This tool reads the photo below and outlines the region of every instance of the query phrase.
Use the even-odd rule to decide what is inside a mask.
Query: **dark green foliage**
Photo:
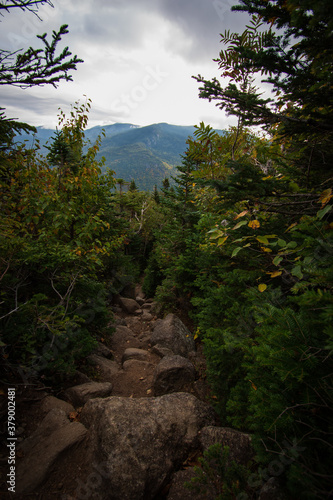
[[[154,253],[152,253],[149,258],[147,266],[145,270],[145,274],[142,288],[144,293],[149,297],[153,297],[155,295],[156,289],[162,282],[164,276],[158,264]]]
[[[216,500],[232,500],[236,498],[250,499],[246,492],[250,490],[248,484],[249,470],[245,467],[229,460],[229,448],[218,443],[209,447],[199,459],[200,466],[195,466],[195,475],[190,482],[185,483],[186,488]]]
[[[47,39],[47,34],[39,35],[38,38],[42,41],[43,49],[35,49],[31,47],[24,52],[12,53],[0,49],[0,85],[10,85],[25,88],[47,84],[52,84],[55,88],[61,80],[72,81],[72,76],[67,73],[76,69],[76,64],[84,62],[76,56],[69,58],[72,54],[67,47],[58,55],[56,55],[57,46],[63,35],[68,33],[68,25],[62,25],[58,32],[53,31],[51,43]]]

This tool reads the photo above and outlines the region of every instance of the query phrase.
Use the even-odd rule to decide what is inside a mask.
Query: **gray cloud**
[[[12,50],[37,45],[36,35],[47,32],[50,38],[53,30],[58,29],[61,24],[69,24],[69,34],[65,36],[59,45],[59,51],[66,45],[84,61],[73,74],[74,84],[61,84],[57,91],[48,86],[41,91],[35,89],[24,91],[7,87],[3,93],[0,105],[8,108],[8,115],[34,124],[43,117],[48,121],[57,115],[58,107],[67,107],[85,94],[94,101],[90,119],[97,121],[124,121],[145,122],[149,119],[165,121],[164,115],[178,123],[187,123],[190,113],[194,121],[194,111],[199,100],[191,85],[191,75],[201,73],[208,77],[213,75],[218,76],[217,65],[212,62],[220,50],[219,34],[225,30],[242,31],[249,16],[230,12],[230,6],[238,0],[125,0],[79,0],[56,0],[54,9],[45,6],[40,12],[43,22],[31,14],[17,11],[5,17],[1,23],[2,39],[0,47]],[[158,64],[168,76],[152,88],[151,81],[148,90],[142,84],[146,81],[147,67],[155,68]],[[134,106],[129,106],[130,116],[124,112],[122,93],[138,99]],[[197,122],[202,119],[198,105]],[[193,95],[193,106],[188,97],[191,91]],[[217,114],[212,104],[212,116]],[[143,99],[142,85],[146,92]],[[210,113],[207,107],[206,116]]]
[[[227,29],[235,31],[242,30],[248,18],[246,14],[231,13],[231,6],[235,4],[235,0],[128,0],[124,2],[116,0],[94,0],[94,9],[83,8],[81,13],[78,9],[70,17],[67,10],[66,20],[69,24],[71,32],[85,37],[91,44],[96,44],[102,41],[110,45],[126,47],[130,50],[142,46],[146,37],[156,28],[156,19],[169,22],[171,26],[180,31],[183,39],[175,40],[172,30],[166,44],[165,49],[186,59],[193,60],[204,60],[208,57],[212,58],[217,56],[219,48],[220,33]],[[86,7],[91,4],[91,0],[81,0],[81,5]],[[73,4],[73,0],[70,0],[68,4]],[[155,22],[151,17],[155,16]]]

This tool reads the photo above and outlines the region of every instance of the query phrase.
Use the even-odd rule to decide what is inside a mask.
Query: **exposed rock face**
[[[187,359],[178,355],[173,356],[164,356],[157,366],[155,370],[153,382],[153,391],[155,396],[159,396],[170,393],[177,392],[188,389],[195,379],[195,369],[192,363]]]
[[[208,426],[202,429],[200,433],[200,443],[203,450],[207,450],[212,445],[216,443],[220,443],[224,446],[229,446],[229,460],[233,460],[240,464],[245,465],[253,458],[254,452],[251,443],[251,438],[249,435],[233,429],[232,428]]]
[[[90,400],[83,409],[80,420],[89,428],[95,470],[101,470],[101,481],[96,484],[102,499],[125,500],[148,500],[153,498],[167,482],[173,470],[183,462],[190,452],[198,446],[198,432],[204,426],[214,424],[214,413],[209,407],[190,394],[182,393],[176,393],[154,398],[123,398],[117,397]]]
[[[86,429],[80,422],[71,422],[67,419],[66,414],[62,409],[54,409],[49,412],[35,432],[20,445],[20,451],[24,453],[24,457],[18,462],[17,471],[16,493],[29,493],[45,480],[54,463],[61,453],[83,440],[87,433]]]
[[[74,386],[66,390],[64,394],[76,407],[82,406],[90,399],[110,396],[112,392],[112,384],[107,382],[102,383],[94,382],[90,382],[82,385]]]
[[[151,337],[151,341],[152,345],[159,344],[159,345],[170,349],[176,354],[186,357],[188,356],[190,352],[195,351],[195,344],[192,335],[179,318],[175,314],[169,313],[164,320],[157,320]]]

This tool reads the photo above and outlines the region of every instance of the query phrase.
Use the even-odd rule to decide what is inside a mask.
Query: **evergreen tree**
[[[63,36],[68,33],[68,25],[62,25],[58,31],[53,31],[51,42],[47,38],[47,34],[39,35],[37,37],[42,43],[42,48],[37,48],[29,47],[26,51],[21,50],[13,52],[6,50],[0,49],[0,85],[8,85],[21,88],[26,88],[48,84],[56,87],[61,80],[72,81],[71,71],[76,70],[77,64],[84,62],[75,55],[73,57],[68,47],[64,48],[61,53],[57,53],[57,47]],[[0,149],[5,150],[11,147],[13,139],[17,132],[23,131],[35,131],[35,128],[23,123],[10,119],[6,117],[4,108],[0,108]],[[50,0],[38,1],[28,0],[10,1],[0,4],[0,11],[10,12],[12,9],[19,8],[25,11],[32,12],[38,16],[38,6],[44,4],[53,5]]]

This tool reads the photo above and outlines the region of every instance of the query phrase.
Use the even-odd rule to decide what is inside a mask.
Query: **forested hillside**
[[[223,424],[252,434],[257,459],[236,471],[226,486],[222,482],[220,499],[255,499],[262,484],[271,477],[278,478],[288,499],[320,499],[333,497],[332,448],[333,250],[332,170],[333,160],[333,46],[332,42],[333,6],[324,0],[309,1],[287,0],[242,0],[236,9],[248,12],[252,17],[244,33],[222,33],[221,50],[216,60],[222,81],[198,75],[199,97],[213,102],[224,112],[237,117],[237,124],[222,136],[205,123],[197,124],[177,169],[174,187],[166,180],[153,192],[139,191],[134,181],[127,191],[119,180],[119,172],[106,171],[98,153],[102,138],[87,146],[85,137],[90,103],[74,105],[70,118],[60,113],[58,133],[45,157],[26,147],[13,147],[11,121],[1,121],[1,237],[0,258],[1,298],[0,304],[1,346],[6,379],[20,376],[24,382],[41,377],[51,383],[64,379],[83,361],[107,327],[110,317],[109,300],[125,286],[142,278],[144,291],[159,302],[162,313],[181,310],[192,321],[194,341],[203,345],[207,361],[207,375],[212,391],[212,401]],[[205,480],[220,481],[213,460]],[[268,83],[272,92],[267,98],[257,86],[260,79]],[[165,154],[172,154],[170,139],[165,145]]]
[[[170,178],[176,174],[175,168],[181,161],[181,156],[186,148],[186,140],[194,131],[194,127],[178,126],[162,123],[141,127],[131,124],[116,123],[112,125],[94,127],[86,129],[85,134],[86,141],[94,142],[100,135],[102,139],[96,158],[99,160],[104,157],[105,161],[102,166],[102,173],[108,168],[116,172],[117,177],[128,183],[133,179],[140,190],[153,190],[155,186],[160,186],[164,178]],[[26,142],[29,147],[40,147],[40,152],[47,154],[47,147],[56,134],[55,130],[38,127],[36,133],[22,133],[17,135],[17,142]],[[223,134],[223,130],[218,132]]]

